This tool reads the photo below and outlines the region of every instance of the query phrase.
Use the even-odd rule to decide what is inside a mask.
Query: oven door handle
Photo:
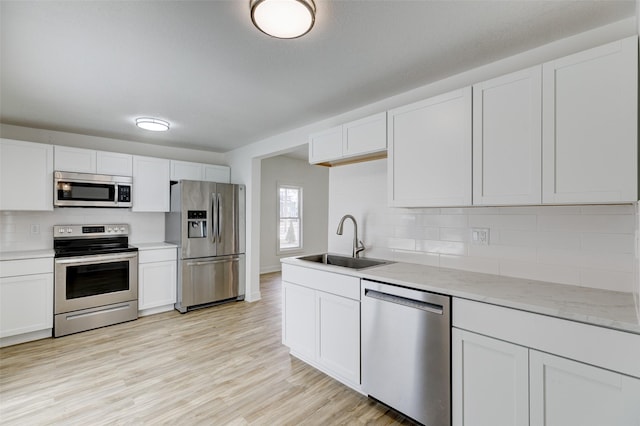
[[[114,261],[127,260],[132,260],[136,258],[138,254],[137,252],[129,252],[125,253],[105,254],[99,255],[81,256],[66,258],[61,258],[55,259],[55,264],[72,264],[105,263]]]

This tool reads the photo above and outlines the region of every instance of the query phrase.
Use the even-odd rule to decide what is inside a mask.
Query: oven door
[[[55,314],[63,313],[127,301],[138,300],[138,252],[133,252],[61,258],[55,259],[55,274],[54,278],[55,298],[54,308]]]

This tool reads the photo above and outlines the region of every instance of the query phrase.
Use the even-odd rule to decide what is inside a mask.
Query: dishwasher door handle
[[[415,300],[399,296],[385,293],[369,289],[365,289],[365,296],[382,301],[388,302],[404,306],[418,309],[437,314],[442,315],[444,311],[444,306],[422,301]]]

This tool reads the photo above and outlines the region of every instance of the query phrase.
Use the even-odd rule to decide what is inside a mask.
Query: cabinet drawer
[[[139,263],[147,263],[167,261],[175,261],[177,257],[177,248],[167,248],[165,249],[141,250],[139,252]]]
[[[640,377],[640,335],[605,328],[533,313],[463,299],[453,298],[453,326],[546,352],[637,377]]]
[[[286,264],[282,264],[282,280],[318,290],[349,298],[356,300],[360,300],[360,278],[303,267]]]
[[[39,258],[35,259],[27,259],[4,261],[0,261],[0,277],[6,277],[52,273],[54,268],[54,263],[53,258]]]

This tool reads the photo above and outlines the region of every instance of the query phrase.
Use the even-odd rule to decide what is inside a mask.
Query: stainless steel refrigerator
[[[245,287],[245,186],[241,185],[185,180],[181,180],[171,186],[171,211],[166,213],[165,240],[178,245],[178,289],[176,309],[184,314],[189,310],[223,302],[244,299]]]

